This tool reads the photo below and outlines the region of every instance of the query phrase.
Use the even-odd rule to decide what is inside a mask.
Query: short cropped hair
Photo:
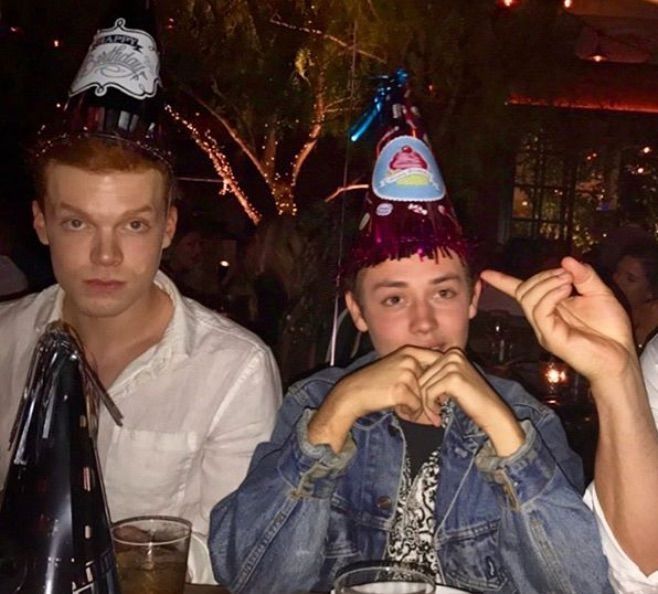
[[[162,173],[165,183],[166,192],[165,197],[167,207],[173,202],[176,194],[175,180],[171,170],[168,165],[126,142],[90,136],[73,139],[69,142],[56,144],[43,153],[33,158],[31,164],[36,190],[36,198],[39,205],[43,209],[43,202],[47,189],[46,173],[49,165],[58,163],[75,167],[88,171],[97,173],[116,172],[142,172],[153,169]]]
[[[438,253],[432,257],[443,257],[458,258],[464,266],[466,275],[466,279],[469,290],[472,292],[479,274],[481,267],[480,263],[473,256],[474,250],[470,251],[465,259],[456,254],[448,254],[442,255]],[[358,301],[360,297],[359,292],[359,284],[358,279],[359,273],[367,267],[365,267],[353,272],[340,275],[339,280],[340,289],[343,294],[350,292]]]

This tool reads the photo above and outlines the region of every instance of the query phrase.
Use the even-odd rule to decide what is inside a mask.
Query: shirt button
[[[386,496],[381,496],[377,498],[376,504],[379,509],[384,510],[390,510],[392,506],[392,502],[390,497]]]

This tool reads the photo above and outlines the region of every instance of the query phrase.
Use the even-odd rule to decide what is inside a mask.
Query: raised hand
[[[341,450],[350,429],[358,418],[375,411],[394,410],[400,417],[416,422],[439,425],[440,421],[440,406],[451,397],[490,438],[499,456],[511,455],[524,442],[524,434],[512,412],[471,364],[461,349],[453,347],[444,353],[428,349],[406,346],[347,376],[337,383],[309,424],[309,440],[313,443],[327,443],[337,452]]]
[[[461,349],[454,347],[447,351],[423,372],[419,380],[423,401],[423,407],[434,424],[438,424],[440,420],[438,412],[440,407],[448,398],[452,398],[458,405],[489,437],[498,455],[507,456],[515,452],[524,442],[523,430],[511,410],[491,387],[484,378],[474,367]]]
[[[345,377],[335,385],[309,424],[309,440],[313,443],[328,443],[336,452],[341,450],[350,429],[357,419],[372,412],[387,410],[395,410],[398,415],[408,420],[419,422],[430,422],[423,405],[423,400],[419,380],[424,370],[434,363],[442,356],[440,352],[422,348],[406,346]]]
[[[630,361],[635,359],[635,350],[630,322],[626,313],[613,294],[591,267],[567,256],[561,263],[561,268],[544,271],[524,281],[493,270],[482,271],[482,279],[510,296],[515,297],[522,307],[541,345],[562,359],[591,381],[604,380],[606,376],[623,372]],[[577,293],[573,294],[574,287]]]

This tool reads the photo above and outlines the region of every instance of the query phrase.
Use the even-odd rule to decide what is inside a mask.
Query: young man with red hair
[[[176,515],[191,520],[193,531],[188,575],[194,582],[212,582],[206,540],[210,509],[215,501],[232,491],[243,477],[255,446],[269,437],[280,398],[279,376],[271,353],[258,338],[235,323],[182,296],[170,279],[158,270],[162,252],[170,244],[177,225],[171,157],[162,138],[159,120],[148,120],[149,110],[132,109],[154,97],[135,100],[128,89],[120,86],[95,98],[73,94],[58,130],[46,129],[33,153],[37,198],[33,204],[34,227],[41,241],[49,247],[57,284],[40,293],[0,306],[0,438],[6,445],[25,383],[32,352],[43,328],[51,321],[62,320],[74,327],[100,380],[123,415],[123,426],[115,425],[105,409],[101,410],[97,446],[112,521],[139,515]],[[4,446],[0,450],[0,483],[5,481],[10,455]],[[112,36],[103,31],[104,44],[120,44],[135,31]],[[123,51],[133,51],[135,44],[127,43]],[[134,42],[146,46],[143,34]],[[119,83],[102,79],[98,85]]]

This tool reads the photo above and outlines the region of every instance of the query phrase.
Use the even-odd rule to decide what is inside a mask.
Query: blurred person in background
[[[612,279],[623,295],[629,308],[637,348],[641,350],[648,340],[658,331],[658,245],[654,240],[638,242],[627,246],[621,254],[614,271]]]
[[[3,206],[0,210],[0,300],[5,300],[20,296],[28,291],[28,281],[26,276],[12,258],[16,235],[16,231],[12,216],[8,208]]]

